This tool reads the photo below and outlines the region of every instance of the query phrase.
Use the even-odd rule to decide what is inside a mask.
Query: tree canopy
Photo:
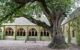
[[[49,46],[51,48],[62,48],[66,46],[65,40],[63,34],[61,33],[63,33],[61,28],[61,24],[62,22],[65,18],[66,16],[67,18],[67,14],[71,9],[72,4],[74,3],[73,0],[0,0],[0,23],[3,23],[7,21],[11,21],[15,18],[18,17],[22,17],[22,16],[26,18],[32,22],[38,25],[39,26],[43,26],[41,27],[45,28],[51,32],[52,41]],[[45,16],[48,20],[50,24],[51,25],[48,25],[44,22],[39,20],[40,17],[43,17],[40,15],[44,14]],[[38,18],[33,18],[36,16]]]
[[[25,5],[20,7],[20,5],[22,5],[22,4],[17,3],[14,0],[0,0],[0,22],[5,22],[10,20],[11,21],[12,19],[16,17],[20,17],[20,16],[28,15],[31,16],[31,17],[28,18],[33,18],[35,14],[37,17],[41,17],[42,12],[47,17],[51,23],[50,18],[53,13],[53,12],[60,10],[60,11],[63,11],[64,14],[67,13],[70,10],[71,4],[72,3],[71,0],[65,0],[65,1],[64,0],[44,0],[42,2],[38,2],[39,0],[34,0],[34,2],[29,2],[23,5]],[[19,0],[17,0],[18,2]],[[25,1],[25,0],[24,0]],[[27,0],[26,0],[27,1]],[[40,1],[41,1],[41,0]],[[46,13],[45,12],[46,12]],[[50,16],[49,15],[50,15]],[[48,17],[47,16],[48,16]]]

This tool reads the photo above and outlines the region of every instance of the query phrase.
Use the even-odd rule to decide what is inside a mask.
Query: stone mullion
[[[40,31],[41,32],[40,28],[42,27],[38,27],[37,35],[39,40],[41,40],[41,39],[40,33],[41,35]]]
[[[19,31],[19,35],[17,36],[20,36],[20,29]]]
[[[34,37],[36,33],[35,32],[35,31],[33,31],[34,33]]]
[[[26,27],[25,34],[25,39],[26,41],[28,37],[26,36],[28,36],[27,32],[28,34],[28,27]]]
[[[31,33],[30,37],[31,35],[32,37],[32,31],[33,30],[29,30]]]
[[[10,30],[10,36],[14,36],[12,34],[12,30]]]
[[[49,32],[48,31],[49,35],[49,39],[51,40],[51,33]]]
[[[21,33],[23,37],[23,30],[21,30]]]
[[[16,29],[17,31],[17,26],[15,24],[14,36],[15,38],[14,39],[16,40],[16,36],[17,32]]]
[[[26,34],[25,32],[26,38],[24,39],[28,40],[28,25],[27,27]]]
[[[45,33],[46,37],[47,35],[47,30]]]
[[[41,32],[40,28],[42,27],[39,27],[40,32],[39,30],[39,37],[41,41]]]

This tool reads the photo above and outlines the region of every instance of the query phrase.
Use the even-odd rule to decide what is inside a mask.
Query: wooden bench
[[[36,44],[36,38],[28,38],[30,39],[25,39],[25,43],[28,41],[34,41]]]

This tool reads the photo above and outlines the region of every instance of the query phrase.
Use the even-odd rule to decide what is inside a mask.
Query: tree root
[[[67,43],[59,44],[51,43],[47,46],[50,48],[55,49],[64,49],[68,48],[68,47]]]

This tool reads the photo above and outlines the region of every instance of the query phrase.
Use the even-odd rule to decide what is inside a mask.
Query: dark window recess
[[[43,36],[43,32],[41,30],[41,36]]]
[[[31,33],[30,30],[28,36],[31,36]]]
[[[37,36],[37,32],[35,32],[35,36]]]
[[[7,35],[8,32],[6,30],[5,34],[6,33],[5,35]]]
[[[23,32],[23,36],[25,36],[25,32]]]
[[[44,36],[46,36],[46,32],[44,30]]]
[[[75,34],[73,32],[72,36],[75,37]]]
[[[5,32],[5,35],[8,36],[13,36],[13,32],[14,33],[12,28],[7,28]]]
[[[49,32],[47,32],[47,36],[49,36]]]
[[[17,36],[25,36],[26,34],[25,30],[22,28],[20,28],[17,32]]]
[[[19,36],[19,30],[17,33],[17,36]]]
[[[37,36],[37,32],[36,29],[32,28],[29,32],[29,34],[28,32],[29,36]]]
[[[75,37],[75,34],[73,29],[72,33],[72,37]]]
[[[32,31],[32,36],[34,36],[34,31]]]
[[[49,36],[49,32],[43,31],[42,33],[42,30],[40,35],[43,36]]]

